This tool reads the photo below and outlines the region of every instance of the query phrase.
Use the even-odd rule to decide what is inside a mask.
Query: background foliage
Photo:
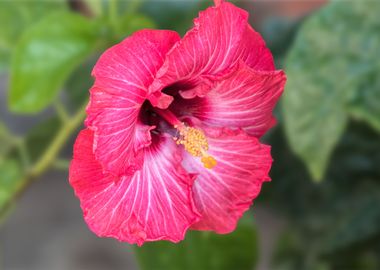
[[[288,79],[285,94],[277,111],[279,123],[264,140],[271,144],[274,163],[271,174],[273,182],[265,186],[258,203],[266,206],[286,220],[285,228],[276,241],[276,248],[272,256],[271,269],[305,269],[310,270],[347,269],[380,270],[380,241],[380,80],[378,76],[380,72],[380,4],[375,1],[346,2],[334,1],[299,21],[268,21],[261,30],[279,66],[285,69]],[[68,161],[62,158],[61,151],[81,126],[92,80],[90,76],[91,68],[102,51],[141,28],[163,28],[176,30],[182,34],[189,28],[198,11],[212,3],[205,1],[173,1],[165,5],[161,2],[87,0],[80,2],[56,1],[0,1],[0,72],[9,75],[8,108],[13,113],[30,115],[49,114],[26,134],[14,133],[0,117],[0,214],[3,222],[21,194],[48,169],[67,169]],[[141,269],[249,269],[256,267],[260,254],[257,229],[248,213],[234,233],[225,236],[208,233],[191,232],[181,244],[175,245],[164,242],[146,244],[141,248],[136,248],[136,253]]]

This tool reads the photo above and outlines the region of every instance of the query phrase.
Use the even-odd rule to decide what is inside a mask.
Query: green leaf
[[[18,40],[23,31],[39,20],[44,15],[52,11],[63,10],[65,7],[64,1],[58,0],[54,1],[0,1],[0,71],[9,65],[10,56],[13,51],[14,45]]]
[[[146,243],[142,247],[136,248],[136,252],[141,269],[146,270],[191,270],[195,269],[200,270],[252,270],[256,264],[258,259],[257,234],[252,220],[247,216],[240,221],[237,229],[232,234],[220,235],[209,232],[189,231],[184,241],[177,244],[162,241],[158,242]]]
[[[22,157],[17,147],[13,147],[9,154],[5,156],[3,160],[1,158],[0,161],[0,220],[12,204],[20,189],[28,179],[24,176],[25,171],[22,165],[23,163]],[[52,140],[56,134],[60,126],[59,120],[56,116],[40,123],[34,127],[26,137],[25,140],[25,146],[28,156],[30,162],[36,162],[41,155]]]
[[[275,270],[292,270],[297,269],[320,270],[329,270],[331,269],[328,264],[321,259],[315,256],[310,256],[310,254],[305,255],[305,243],[308,239],[302,239],[298,233],[293,226],[289,226],[286,230],[282,232],[277,240],[276,246],[273,255],[270,269]],[[309,249],[312,244],[306,242],[306,245]],[[308,257],[307,259],[304,257]]]
[[[182,35],[192,27],[193,19],[197,17],[200,10],[203,10],[211,5],[210,1],[203,0],[183,1],[179,1],[171,0],[166,2],[156,1],[145,1],[142,6],[141,10],[150,17],[154,18],[157,24],[160,29],[171,29],[178,32]],[[163,10],[163,5],[165,6]]]
[[[6,127],[0,122],[0,160],[3,155],[7,150],[8,146],[7,148],[8,143],[7,145],[8,136]]]
[[[128,13],[120,19],[118,35],[125,37],[130,35],[134,32],[143,29],[152,29],[156,28],[156,26],[153,20],[146,16],[141,14],[132,13]]]
[[[380,74],[380,67],[377,70],[368,76],[366,81],[363,80],[359,86],[360,90],[361,91],[357,91],[355,98],[351,101],[349,109],[351,114],[356,118],[367,122],[375,129],[380,132],[380,77],[377,75]]]
[[[265,41],[273,56],[276,63],[276,67],[282,68],[283,64],[284,58],[289,49],[292,44],[298,29],[302,23],[299,21],[295,22],[289,18],[284,18],[274,17],[267,20],[263,26],[261,33]]]
[[[350,105],[362,90],[360,86],[365,82],[369,83],[369,76],[378,66],[377,61],[380,44],[380,23],[377,17],[380,11],[380,4],[372,1],[370,5],[364,1],[354,3],[350,5],[337,1],[330,4],[308,20],[301,29],[285,63],[288,80],[283,101],[283,108],[286,131],[290,144],[295,153],[304,160],[314,180],[319,180],[323,177],[331,154],[344,131],[350,114]],[[368,101],[358,106],[357,114],[367,118],[372,123],[377,122],[372,117],[374,110],[380,108],[380,100],[372,101],[376,105],[368,106]],[[379,91],[375,84],[370,84],[367,96],[376,97],[380,95],[372,93]],[[360,110],[369,112],[359,114]]]
[[[34,113],[40,111],[49,105],[71,72],[87,57],[92,53],[96,45],[97,31],[96,23],[78,15],[66,12],[51,14],[29,29],[25,33],[16,47],[14,57],[12,61],[10,84],[10,96],[9,100],[11,109],[16,112],[23,113]]]
[[[83,104],[85,100],[89,98],[89,91],[94,81],[91,75],[91,72],[95,64],[97,59],[92,58],[87,61],[83,63],[74,71],[66,82],[64,88],[67,94],[69,103],[68,106],[72,108],[72,109],[76,109]]]
[[[1,161],[0,162],[0,215],[4,214],[5,208],[7,208],[9,203],[16,194],[19,188],[22,184],[22,171],[20,166],[16,159],[10,159]]]
[[[331,160],[333,164],[326,174],[326,181],[316,184],[310,181],[304,167],[289,149],[282,132],[282,125],[278,125],[268,138],[273,150],[272,155],[275,161],[271,170],[272,179],[281,179],[281,181],[272,181],[270,189],[266,190],[260,197],[265,199],[265,203],[275,208],[277,212],[287,217],[288,225],[293,235],[282,245],[280,254],[276,254],[277,262],[273,270],[298,269],[312,269],[304,265],[312,257],[332,264],[331,269],[380,269],[379,267],[368,268],[357,266],[353,261],[369,252],[373,252],[377,245],[377,256],[380,249],[379,243],[380,231],[379,221],[380,207],[379,198],[380,183],[379,179],[380,171],[380,145],[379,134],[364,122],[350,121],[347,129],[335,150]],[[339,267],[335,265],[336,260],[345,264]],[[380,256],[378,262],[380,267]],[[344,254],[340,253],[344,250]]]
[[[36,125],[29,133],[26,138],[25,143],[31,162],[36,162],[39,157],[46,151],[46,149],[53,139],[57,132],[60,127],[60,122],[58,117],[53,117],[46,120]]]
[[[102,15],[103,10],[104,8],[104,4],[103,0],[84,0],[83,2],[86,4],[92,14],[97,17]]]
[[[14,138],[12,138],[7,128],[4,124],[0,122],[0,162],[1,162],[14,145]]]
[[[376,185],[372,188],[366,188],[362,190],[365,191],[350,197],[344,202],[344,207],[334,216],[334,226],[331,226],[329,231],[325,240],[327,251],[331,252],[337,249],[346,249],[352,245],[373,239],[377,236],[380,236],[380,231],[379,227],[380,221],[380,192],[376,190]]]

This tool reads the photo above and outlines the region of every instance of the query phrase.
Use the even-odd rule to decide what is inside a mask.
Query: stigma
[[[209,148],[209,145],[206,137],[203,131],[199,129],[192,127],[186,126],[183,124],[174,126],[179,132],[179,136],[174,138],[174,139],[178,145],[182,145],[188,153],[195,157],[201,157],[201,161],[206,169],[211,169],[216,166],[217,162],[214,157],[210,156],[207,152]]]

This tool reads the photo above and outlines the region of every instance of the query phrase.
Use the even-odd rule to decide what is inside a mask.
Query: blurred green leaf
[[[48,106],[69,75],[86,57],[92,53],[96,45],[97,31],[97,25],[94,21],[90,21],[82,16],[66,12],[51,14],[26,31],[20,40],[16,47],[14,57],[12,61],[10,84],[10,96],[9,100],[11,109],[16,112],[25,113],[33,113],[41,110]]]
[[[296,269],[303,269],[302,260],[302,251],[303,247],[302,242],[298,233],[290,229],[286,229],[288,230],[281,232],[280,236],[278,237],[271,263],[271,269],[291,270]]]
[[[89,98],[89,91],[94,81],[91,75],[91,72],[96,62],[97,58],[92,58],[87,61],[83,63],[74,71],[66,82],[64,88],[67,94],[68,98],[68,106],[73,109],[75,109],[82,105],[85,101],[85,100]]]
[[[380,67],[369,75],[365,81],[363,80],[359,86],[360,91],[357,91],[356,95],[353,99],[350,105],[349,109],[351,114],[356,118],[361,119],[366,121],[374,128],[378,131],[380,131],[380,76],[379,78],[380,71]]]
[[[104,7],[104,1],[102,0],[83,0],[83,1],[87,6],[93,15],[96,16],[96,17],[101,15],[103,11]]]
[[[331,159],[332,164],[325,175],[326,181],[317,184],[312,182],[304,167],[289,149],[281,129],[283,125],[278,125],[268,138],[272,149],[272,154],[275,161],[271,170],[271,177],[280,181],[273,181],[268,189],[264,188],[260,198],[265,200],[265,204],[270,205],[283,215],[287,216],[292,235],[284,238],[279,245],[277,252],[274,270],[297,269],[312,269],[306,266],[312,258],[317,261],[327,262],[331,266],[330,269],[358,269],[369,270],[379,269],[380,257],[377,256],[377,267],[365,267],[355,262],[368,252],[375,252],[380,255],[379,241],[380,237],[379,217],[380,211],[380,180],[380,145],[379,134],[364,122],[350,121],[347,129],[337,146]],[[379,247],[377,252],[376,245]]]
[[[9,207],[12,206],[12,202],[17,194],[21,186],[25,184],[25,181],[29,180],[24,173],[26,172],[21,164],[23,164],[23,160],[17,147],[13,147],[10,153],[1,160],[0,158],[0,220],[2,215],[6,213]],[[26,137],[24,146],[25,145],[30,162],[36,162],[38,159],[55,136],[60,126],[59,120],[56,116],[40,123],[34,127]]]
[[[14,45],[18,40],[23,31],[35,23],[42,17],[52,11],[62,10],[65,9],[65,1],[61,0],[57,0],[53,1],[0,1],[0,71],[8,65],[10,57],[14,47]]]
[[[11,199],[16,195],[18,189],[22,183],[22,171],[20,166],[16,159],[10,159],[6,160],[0,161],[0,217],[4,212],[4,207],[6,207]]]
[[[0,122],[0,163],[1,161],[3,156],[7,151],[9,149],[8,136],[8,132],[5,126]]]
[[[326,238],[326,249],[331,252],[337,249],[346,249],[351,246],[367,240],[374,239],[375,236],[380,234],[380,230],[379,226],[380,222],[380,192],[376,190],[376,186],[372,188],[365,188],[362,192],[358,192],[352,196],[342,203],[342,209],[339,209],[339,213],[336,213],[335,218],[335,226],[331,226]]]
[[[252,220],[246,215],[239,223],[238,227],[233,233],[225,235],[220,235],[209,232],[191,231],[187,233],[185,240],[177,244],[162,241],[158,242],[147,243],[136,249],[137,256],[142,270],[191,270],[195,269],[200,270],[252,270],[256,264],[258,259],[257,234]]]
[[[276,67],[281,68],[283,67],[283,62],[285,56],[292,44],[297,32],[299,28],[303,21],[296,21],[286,18],[271,17],[265,21],[261,33],[265,41],[273,56],[276,63]]]
[[[325,172],[331,153],[344,131],[350,114],[349,105],[359,96],[364,95],[378,98],[379,94],[373,93],[380,91],[374,84],[368,85],[367,93],[358,95],[362,90],[360,86],[365,82],[369,84],[370,74],[376,68],[378,75],[378,56],[380,45],[380,23],[378,16],[380,9],[380,3],[361,1],[347,5],[339,0],[331,3],[309,19],[302,27],[288,56],[285,63],[288,80],[283,101],[283,108],[286,131],[292,149],[305,161],[310,172],[315,180],[320,180]],[[380,99],[371,101],[377,105],[368,106],[368,101],[362,99],[364,103],[357,107],[356,112],[373,123],[378,122],[374,120],[374,115],[380,106]]]
[[[121,17],[120,21],[119,22],[119,31],[118,35],[122,37],[125,37],[130,35],[134,32],[143,29],[152,29],[156,28],[156,26],[153,20],[146,16],[141,14],[131,13],[133,14],[127,13],[125,16]]]
[[[142,8],[142,12],[155,19],[159,29],[170,29],[178,32],[182,35],[192,27],[193,19],[197,17],[199,12],[210,6],[212,6],[212,2],[207,0],[180,1],[179,1],[175,0],[169,0],[165,2],[155,1],[144,1]],[[165,8],[163,13],[163,3],[165,4]]]
[[[380,263],[379,252],[367,251],[364,249],[361,250],[353,251],[350,253],[343,254],[339,254],[341,257],[336,258],[333,269],[341,269],[374,270],[380,270]]]
[[[26,138],[25,143],[31,162],[35,162],[46,150],[46,148],[53,139],[57,132],[60,126],[60,122],[58,117],[53,117],[46,120],[36,125],[29,133]]]

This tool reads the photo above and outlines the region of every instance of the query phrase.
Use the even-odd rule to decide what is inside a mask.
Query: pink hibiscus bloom
[[[106,51],[99,59],[93,70],[95,80],[87,109],[86,129],[79,134],[74,147],[74,156],[70,169],[70,181],[81,204],[87,224],[98,236],[113,237],[123,241],[140,245],[147,241],[166,240],[177,242],[183,239],[187,229],[210,230],[220,233],[227,233],[234,230],[238,220],[249,207],[260,191],[262,183],[269,180],[268,174],[272,162],[269,146],[261,144],[258,139],[275,123],[272,113],[274,107],[283,90],[286,78],[282,71],[276,71],[271,54],[260,35],[248,25],[248,13],[229,3],[216,1],[216,5],[200,13],[191,30],[181,39],[176,32],[164,30],[145,30],[139,31]]]

